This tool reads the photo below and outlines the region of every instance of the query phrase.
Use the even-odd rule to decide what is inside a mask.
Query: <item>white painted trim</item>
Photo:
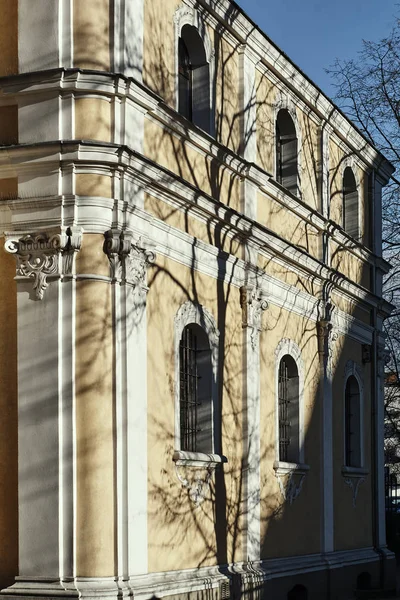
[[[305,379],[304,365],[299,347],[292,339],[284,338],[279,343],[275,350],[275,454],[277,463],[280,463],[279,456],[279,413],[278,400],[279,368],[281,359],[286,355],[291,356],[294,360],[298,369],[299,383],[299,400],[298,404],[299,412],[299,459],[298,464],[304,464],[304,443],[305,439],[304,422],[304,377]]]
[[[346,466],[345,443],[346,445],[346,425],[345,421],[346,417],[345,412],[345,394],[347,382],[349,377],[353,376],[356,378],[359,388],[360,418],[359,428],[360,432],[359,442],[360,444],[360,468],[365,469],[365,460],[364,455],[365,437],[364,406],[364,381],[362,369],[359,364],[352,360],[348,360],[346,364],[343,379],[343,393],[342,397],[343,415],[343,466]],[[354,467],[350,467],[351,470],[354,470]]]
[[[73,67],[73,0],[60,0],[59,19],[59,32],[60,54],[59,62],[61,67],[68,68]]]
[[[174,323],[174,358],[175,390],[175,425],[174,446],[175,450],[181,450],[180,437],[180,379],[179,362],[180,354],[179,349],[183,330],[189,324],[194,323],[200,326],[207,334],[211,352],[211,359],[213,375],[212,382],[212,454],[219,454],[221,449],[220,446],[221,440],[218,439],[218,424],[220,421],[220,412],[218,392],[218,365],[219,343],[219,332],[213,315],[203,306],[188,300],[178,310],[175,316]]]

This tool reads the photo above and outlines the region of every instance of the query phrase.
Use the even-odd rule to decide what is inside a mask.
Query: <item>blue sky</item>
[[[400,15],[400,7],[396,10],[397,0],[236,0],[241,7],[274,42],[329,96],[334,97],[334,92],[330,76],[325,73],[324,68],[330,67],[336,58],[342,59],[355,57],[362,46],[362,39],[377,41],[388,34],[394,23],[394,15]]]

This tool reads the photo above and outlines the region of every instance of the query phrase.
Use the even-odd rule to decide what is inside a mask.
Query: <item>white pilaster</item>
[[[332,368],[332,347],[335,334],[331,332],[332,325],[328,319],[324,319],[317,322],[318,349],[320,364],[321,400],[322,424],[321,431],[321,541],[321,553],[333,552],[334,548],[334,519],[333,496],[333,439]]]
[[[255,163],[257,158],[256,131],[257,108],[256,89],[256,59],[246,44],[241,46],[239,54],[240,80],[239,84],[240,98],[241,122],[241,153],[244,159],[250,163]],[[254,220],[257,220],[257,188],[245,177],[242,182],[241,187],[241,209],[244,215]],[[246,247],[245,259],[253,263],[254,255],[250,249]]]
[[[146,280],[147,265],[155,259],[154,252],[143,247],[142,241],[134,243],[131,233],[114,230],[106,234],[106,251],[110,259],[114,283],[114,322],[116,345],[117,462],[118,546],[118,557],[119,575],[125,577],[146,574],[148,570],[147,543],[147,411],[147,333],[146,300],[147,289]]]
[[[143,62],[143,40],[144,18],[144,0],[115,0],[114,7],[114,70],[140,81],[142,80]]]
[[[6,243],[6,250],[17,257],[18,358],[19,528],[19,578],[30,579],[73,577],[73,497],[74,493],[73,460],[73,402],[74,394],[73,327],[73,285],[70,277],[73,267],[73,257],[80,244],[80,233],[68,230],[60,233],[41,233],[36,235],[12,236]]]
[[[19,45],[18,49],[19,73],[23,73],[48,69],[58,68],[60,64],[59,21],[60,0],[18,0],[18,33]]]
[[[255,285],[242,286],[240,291],[241,296],[243,335],[243,390],[244,412],[244,471],[243,476],[244,488],[243,505],[245,541],[245,560],[254,561],[260,559],[260,356],[259,341],[262,313],[267,307],[267,303]]]

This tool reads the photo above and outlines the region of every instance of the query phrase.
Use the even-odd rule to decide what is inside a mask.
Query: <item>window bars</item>
[[[287,364],[284,359],[281,359],[279,367],[278,394],[279,412],[279,460],[281,461],[288,462],[289,447],[290,445],[291,425],[289,419],[289,403],[290,403],[288,386],[289,382],[289,370]]]
[[[196,334],[191,327],[188,326],[183,330],[180,342],[180,444],[182,450],[193,452],[197,451],[197,435],[200,430],[198,426],[198,408],[200,404],[198,400],[198,384],[200,377],[198,374],[198,362],[197,358],[198,348],[198,342]]]

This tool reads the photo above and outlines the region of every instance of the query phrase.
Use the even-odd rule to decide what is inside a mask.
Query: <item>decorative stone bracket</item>
[[[114,229],[106,232],[105,236],[104,251],[109,258],[112,278],[120,282],[125,282],[134,288],[146,293],[148,291],[146,274],[148,265],[154,263],[156,256],[154,250],[147,247],[145,240],[141,237],[135,241],[133,233],[129,231],[122,231]]]
[[[277,460],[274,465],[275,474],[278,480],[279,487],[284,501],[288,501],[290,505],[295,501],[301,492],[307,471],[309,470],[309,466],[305,464],[299,464],[283,463]]]
[[[33,279],[33,287],[36,300],[42,300],[48,285],[48,279],[72,274],[73,270],[74,256],[81,246],[82,232],[80,228],[70,227],[72,228],[62,228],[61,232],[54,233],[42,232],[31,234],[26,234],[20,237],[16,234],[9,234],[4,249],[15,256],[17,261],[16,272],[16,279]]]
[[[352,502],[354,509],[356,506],[357,497],[360,485],[365,482],[366,477],[368,474],[368,470],[360,468],[342,467],[342,474],[344,478],[345,483],[352,489]]]
[[[213,454],[206,454],[194,452],[175,451],[173,458],[175,466],[177,477],[183,487],[187,489],[190,500],[195,504],[196,508],[204,501],[209,492],[212,475],[218,466],[227,461],[226,457]]]
[[[242,325],[244,329],[248,327],[252,329],[251,336],[251,345],[253,350],[255,350],[257,346],[260,333],[262,329],[262,312],[268,308],[268,303],[261,291],[254,285],[248,285],[240,287],[240,301],[242,309]]]

